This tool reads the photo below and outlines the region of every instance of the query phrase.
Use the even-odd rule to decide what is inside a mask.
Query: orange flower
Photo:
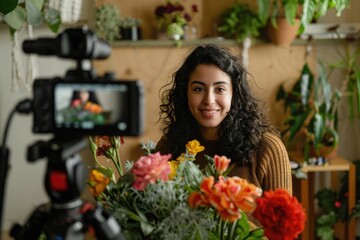
[[[193,141],[189,141],[186,145],[186,149],[187,149],[189,154],[195,155],[200,152],[204,150],[205,148],[205,147],[200,145],[199,141],[195,140],[191,140]]]
[[[301,205],[296,198],[290,195],[286,190],[282,189],[276,189],[278,190],[265,192],[264,193],[263,197],[256,199],[257,207],[253,214],[254,217],[257,218],[264,227],[265,231],[265,235],[270,239],[289,240],[296,239],[299,234],[303,231],[305,226],[306,216],[304,210]]]
[[[95,169],[91,171],[88,183],[89,185],[89,189],[92,195],[97,196],[101,194],[106,188],[109,183],[110,183],[110,179],[100,172],[97,170]]]
[[[227,178],[220,176],[218,182],[214,182],[214,177],[211,176],[204,179],[200,185],[200,189],[201,193],[196,192],[191,194],[189,198],[189,206],[193,207],[204,206],[211,206],[216,209],[221,218],[232,223],[241,217],[241,211],[252,211],[255,207],[255,198],[261,195],[261,190],[254,185],[250,184],[245,180],[241,179],[237,177]]]
[[[216,170],[219,175],[223,174],[226,170],[227,170],[231,160],[224,156],[220,156],[216,155],[214,156],[215,168]]]

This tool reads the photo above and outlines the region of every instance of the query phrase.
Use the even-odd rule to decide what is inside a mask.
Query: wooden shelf
[[[352,209],[355,205],[356,192],[355,180],[356,182],[355,169],[354,164],[347,160],[341,157],[336,157],[329,160],[329,164],[322,166],[304,166],[303,171],[308,174],[307,179],[298,179],[294,178],[294,183],[297,187],[296,189],[299,195],[297,196],[302,204],[306,212],[308,219],[306,223],[305,230],[301,235],[301,239],[306,240],[311,240],[315,239],[315,213],[314,202],[315,198],[314,191],[315,191],[314,184],[314,173],[322,173],[331,172],[331,181],[332,189],[337,190],[338,188],[338,172],[348,172],[348,186],[349,190],[348,205],[348,212],[350,213]],[[353,219],[348,222],[344,224],[336,225],[337,229],[340,229],[342,234],[343,236],[339,239],[344,239],[355,240],[355,220]],[[341,230],[343,227],[345,227],[345,231]],[[294,158],[294,155],[291,156]]]
[[[193,40],[187,40],[177,41],[169,40],[147,39],[135,41],[127,40],[122,40],[116,41],[112,43],[112,46],[117,48],[126,47],[166,47],[187,46],[192,46],[202,44],[207,44],[211,43],[225,45],[238,45],[242,43],[238,43],[234,40],[225,39],[218,37],[220,38],[209,38]]]
[[[194,46],[204,44],[210,44],[210,43],[223,45],[224,46],[242,46],[242,43],[237,42],[231,39],[225,39],[221,37],[216,37],[212,38],[207,38],[192,40],[186,40],[176,41],[170,40],[148,39],[144,39],[135,41],[127,40],[120,40],[114,41],[111,45],[115,48],[126,48],[130,47],[141,48],[150,48],[155,47],[153,48],[166,47],[181,47]],[[318,43],[324,44],[322,43],[332,43],[337,42],[343,39],[316,39],[311,41],[315,44]],[[309,40],[297,38],[292,44],[292,46],[301,45],[306,45]],[[252,45],[269,44],[273,44],[268,41],[261,39],[252,39]]]

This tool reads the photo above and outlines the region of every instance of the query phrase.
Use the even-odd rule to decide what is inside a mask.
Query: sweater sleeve
[[[292,195],[292,179],[290,163],[287,151],[283,143],[280,138],[275,135],[271,134],[266,134],[263,142],[263,146],[261,160],[261,171],[264,177],[263,180],[263,185],[262,187],[264,191],[269,190],[274,190],[280,188],[286,189]]]

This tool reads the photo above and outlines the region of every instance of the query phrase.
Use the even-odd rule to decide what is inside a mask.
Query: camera
[[[141,81],[120,80],[114,81],[110,80],[80,80],[76,81],[56,78],[54,79],[38,79],[34,82],[33,93],[34,96],[33,101],[34,114],[33,133],[49,133],[71,135],[75,134],[80,135],[115,135],[136,136],[141,134],[143,129],[142,117],[143,111],[143,91]]]
[[[33,133],[53,133],[57,135],[107,135],[140,136],[143,131],[143,119],[144,105],[143,86],[141,80],[115,80],[109,73],[102,76],[96,76],[93,69],[83,70],[83,59],[103,59],[110,55],[111,49],[107,43],[98,38],[87,27],[67,29],[55,38],[41,38],[33,40],[25,40],[23,44],[24,53],[33,53],[41,55],[55,55],[62,58],[69,58],[77,61],[77,68],[68,71],[64,78],[56,77],[52,79],[35,79],[33,87]]]

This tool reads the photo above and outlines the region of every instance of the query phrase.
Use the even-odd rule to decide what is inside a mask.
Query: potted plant
[[[96,6],[95,15],[95,23],[94,30],[99,38],[101,38],[106,41],[110,42],[110,43],[119,38],[119,26],[120,12],[116,5],[110,4],[103,4],[97,7]]]
[[[331,0],[327,1],[311,0],[294,0],[290,1],[286,0],[276,0],[272,1],[266,0],[257,0],[258,6],[258,14],[260,19],[265,26],[267,24],[269,34],[276,33],[274,29],[279,29],[279,25],[285,25],[287,33],[292,31],[293,37],[288,37],[288,42],[281,42],[278,35],[273,36],[269,36],[271,40],[278,44],[285,45],[289,45],[296,36],[299,33],[303,32],[308,24],[313,21],[318,19],[327,13],[328,9],[335,8],[337,12],[337,16],[341,14],[342,10],[350,6],[350,0]],[[292,25],[294,29],[291,28]]]
[[[140,26],[142,22],[142,20],[137,18],[131,17],[122,17],[124,18],[120,18],[119,22],[120,30],[120,40],[131,40],[135,41],[141,39],[141,30]]]
[[[255,37],[259,36],[259,30],[262,25],[260,20],[256,12],[251,9],[247,4],[243,4],[238,2],[236,2],[227,10],[223,13],[221,17],[219,26],[217,30],[226,37],[234,39],[238,42],[242,42],[245,38],[250,37]]]
[[[316,197],[318,202],[318,214],[315,227],[316,232],[316,236],[322,239],[338,239],[339,236],[335,236],[334,226],[338,221],[344,222],[348,222],[354,218],[359,219],[360,215],[360,160],[356,160],[352,162],[355,166],[355,180],[356,192],[355,199],[356,203],[349,214],[349,172],[346,172],[341,179],[341,184],[339,189],[328,188],[328,187],[321,189],[316,193]],[[357,231],[357,236],[359,236],[359,232]],[[360,230],[357,226],[356,230],[359,230]]]
[[[338,135],[336,129],[336,110],[341,96],[340,91],[332,86],[328,81],[324,65],[320,63],[318,76],[316,80],[306,63],[303,68],[300,77],[290,90],[286,90],[286,84],[281,85],[276,97],[276,101],[283,101],[283,107],[287,114],[284,124],[284,129],[282,132],[282,136],[285,141],[286,146],[289,146],[291,142],[296,138],[301,137],[305,137],[304,146],[302,146],[305,162],[311,157],[325,156],[338,145]]]
[[[175,40],[179,40],[183,38],[185,33],[184,28],[189,25],[193,17],[198,11],[197,5],[193,3],[192,7],[191,12],[187,12],[182,4],[178,1],[167,1],[167,3],[162,5],[157,6],[155,9],[156,27],[158,31],[158,38],[164,38],[161,36],[165,34],[168,39]]]

